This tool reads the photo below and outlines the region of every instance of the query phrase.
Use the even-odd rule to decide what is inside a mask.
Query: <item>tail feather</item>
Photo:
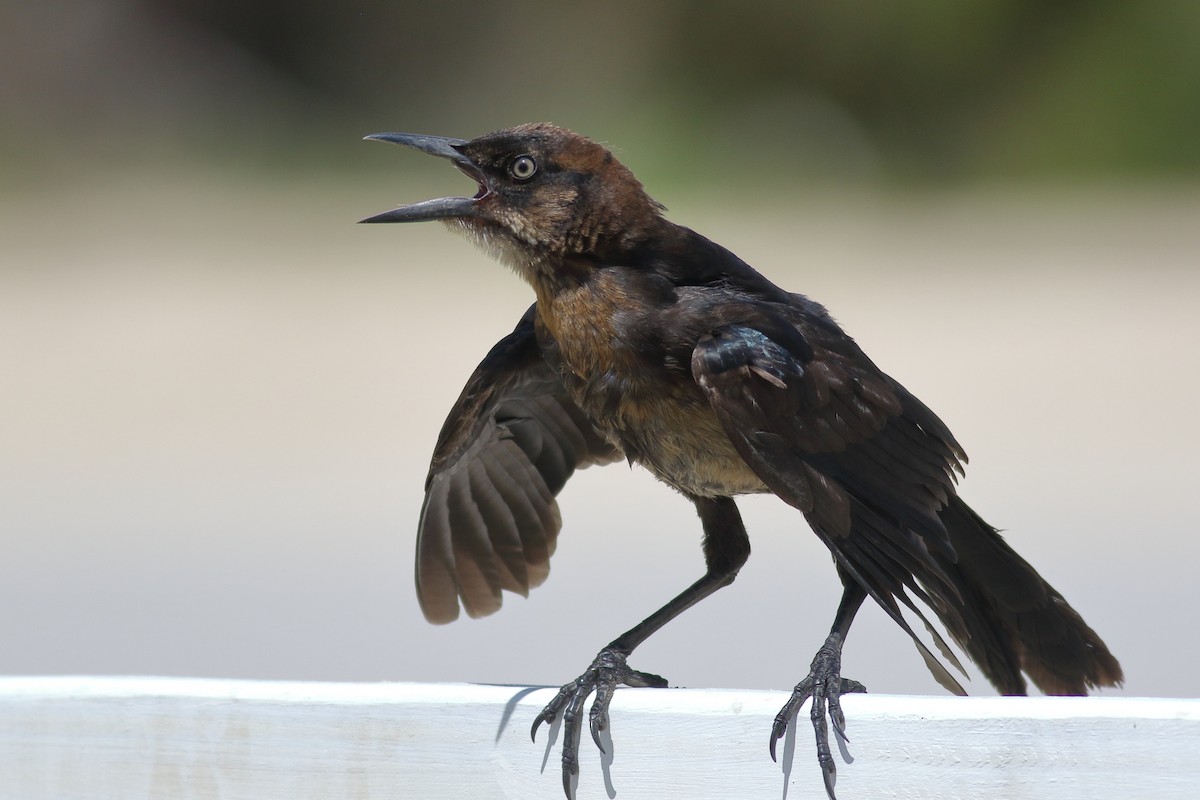
[[[956,564],[937,554],[940,565],[957,585],[963,601],[954,614],[941,615],[949,632],[1002,694],[1026,694],[1023,672],[1047,695],[1082,695],[1095,688],[1122,684],[1122,668],[1101,639],[1063,597],[1005,542],[1001,535],[957,497],[952,497],[940,516],[957,556]]]

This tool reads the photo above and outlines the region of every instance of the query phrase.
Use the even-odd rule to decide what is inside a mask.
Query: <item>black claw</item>
[[[570,696],[569,690],[574,684],[568,684],[560,689],[556,695],[534,719],[531,729],[531,740],[536,742],[536,733],[542,723],[552,724],[562,710]]]
[[[590,730],[592,738],[597,748],[603,753],[607,754],[600,738],[600,733],[602,729],[597,723],[597,721],[593,718],[590,725]]]
[[[848,738],[845,733],[845,717],[840,705],[839,694],[831,694],[828,700],[828,713],[829,719],[836,734],[845,742],[849,742]]]
[[[599,735],[608,726],[608,707],[611,701],[611,694],[615,684],[614,676],[602,670],[599,682],[595,691],[595,696],[589,717],[589,725],[592,738],[597,747],[602,753],[606,752]]]
[[[540,726],[544,723],[548,723],[545,717],[545,710],[534,719],[530,732],[532,742],[536,742],[536,735]]]
[[[834,788],[836,780],[836,770],[831,762],[823,771],[823,776],[825,788],[828,796],[830,800],[836,800]]]

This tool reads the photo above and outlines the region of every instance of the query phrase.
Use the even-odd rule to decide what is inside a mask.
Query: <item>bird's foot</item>
[[[845,732],[845,718],[840,705],[840,695],[848,693],[866,693],[866,688],[859,682],[842,678],[840,672],[843,637],[835,632],[829,636],[812,661],[809,674],[797,684],[790,698],[776,716],[772,727],[770,750],[772,760],[776,759],[776,743],[784,735],[791,720],[795,718],[801,705],[811,697],[813,701],[810,715],[815,732],[818,760],[830,800],[835,800],[834,788],[836,769],[830,748],[826,716],[832,722],[835,732],[844,741],[848,741]]]
[[[575,680],[563,686],[534,720],[530,736],[535,739],[538,728],[544,723],[551,724],[561,712],[563,719],[562,773],[564,790],[568,800],[573,798],[572,777],[578,774],[578,751],[583,724],[582,709],[589,695],[595,691],[595,698],[589,714],[589,725],[592,737],[601,752],[606,751],[599,736],[609,725],[608,709],[616,686],[665,688],[668,682],[659,675],[632,670],[626,663],[627,654],[617,651],[610,646],[601,650],[587,670]]]

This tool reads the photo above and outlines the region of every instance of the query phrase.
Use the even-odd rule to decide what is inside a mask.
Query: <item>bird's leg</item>
[[[659,675],[632,670],[626,663],[627,658],[637,646],[675,617],[709,595],[732,582],[749,555],[749,542],[738,509],[731,498],[708,498],[692,497],[704,527],[704,550],[707,568],[705,575],[643,621],[604,647],[584,673],[563,687],[533,721],[531,737],[535,737],[541,723],[551,723],[561,713],[563,717],[562,773],[564,790],[568,799],[573,798],[572,777],[578,774],[578,747],[581,738],[583,707],[592,692],[596,695],[589,714],[589,728],[597,747],[604,751],[600,735],[609,725],[608,710],[614,690],[620,685],[635,687],[667,687],[667,681]]]
[[[776,743],[784,735],[791,720],[795,718],[801,705],[811,697],[813,701],[810,716],[815,732],[818,760],[830,800],[835,800],[834,785],[837,770],[830,749],[826,716],[832,723],[835,731],[845,742],[845,719],[840,704],[840,696],[845,693],[866,692],[865,688],[861,683],[841,677],[841,655],[844,641],[854,617],[867,594],[855,580],[844,576],[844,592],[829,635],[813,659],[809,674],[795,686],[793,693],[775,718],[771,731],[770,750],[772,760],[776,759]]]

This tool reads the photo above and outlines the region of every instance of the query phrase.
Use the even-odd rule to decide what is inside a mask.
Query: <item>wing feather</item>
[[[966,457],[940,420],[870,362],[846,336],[833,341],[814,334],[797,347],[794,337],[806,335],[799,321],[783,337],[777,334],[789,322],[778,317],[722,326],[701,339],[693,352],[692,371],[739,454],[772,491],[804,512],[815,532],[829,547],[844,570],[909,634],[937,681],[959,694],[963,688],[915,633],[902,614],[902,607],[915,614],[931,633],[935,645],[959,672],[962,667],[912,598],[932,608],[951,630],[961,630],[959,588],[939,563],[938,553],[953,563],[955,556],[939,514],[955,491],[954,477]]]
[[[488,530],[471,494],[467,471],[463,471],[452,481],[449,493],[449,527],[459,592],[464,607],[470,616],[477,617],[491,613],[499,607],[501,590],[499,573]]]
[[[492,613],[501,607],[503,589],[524,595],[546,578],[561,521],[555,497],[576,469],[618,460],[622,455],[605,441],[565,392],[557,376],[543,360],[535,335],[536,306],[531,306],[512,333],[497,344],[476,369],[445,422],[431,461],[417,537],[416,584],[421,609],[429,621],[442,624],[458,617],[461,605],[472,618]]]

